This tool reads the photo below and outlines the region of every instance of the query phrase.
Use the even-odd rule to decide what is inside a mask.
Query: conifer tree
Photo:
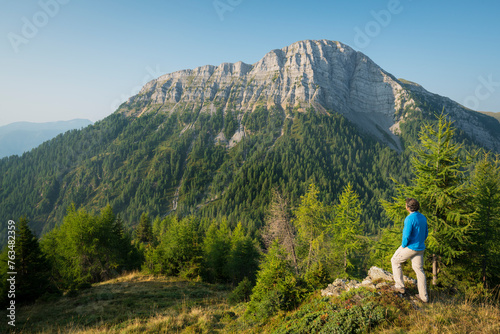
[[[349,255],[362,246],[361,231],[361,213],[362,215],[361,203],[356,192],[354,192],[350,183],[345,187],[339,199],[339,203],[334,208],[335,214],[333,238],[334,242],[334,249],[338,249],[342,255],[344,272],[346,273],[348,268],[353,266],[349,259]]]
[[[238,283],[244,279],[245,277],[253,281],[258,268],[259,252],[250,236],[246,235],[243,227],[240,221],[232,233],[230,250],[226,266],[226,274],[233,284]]]
[[[46,292],[55,291],[53,286],[50,281],[50,265],[41,250],[37,239],[28,226],[28,221],[25,217],[21,217],[17,224],[17,228],[15,250],[15,270],[9,270],[17,272],[16,279],[16,299],[23,302],[29,302],[34,300]]]
[[[151,220],[149,217],[148,213],[145,212],[141,215],[139,224],[137,225],[136,232],[136,238],[141,242],[146,243],[150,243],[153,239]]]
[[[500,162],[497,157],[496,161],[492,161],[487,153],[476,165],[472,178],[472,185],[473,205],[475,209],[475,214],[473,220],[473,226],[472,241],[466,262],[475,266],[471,271],[480,274],[475,276],[480,276],[480,280],[483,284],[484,288],[488,287],[489,283],[497,284],[499,280],[500,264],[500,246],[498,242],[500,238]]]
[[[308,191],[304,196],[301,196],[301,203],[295,211],[294,209],[295,218],[294,223],[297,229],[302,251],[302,263],[301,268],[303,272],[307,272],[313,263],[319,261],[324,260],[328,255],[329,251],[326,246],[327,246],[328,231],[331,230],[332,224],[329,210],[318,198],[319,191],[315,184],[310,184]]]
[[[297,306],[303,294],[303,292],[298,285],[297,278],[289,261],[286,252],[275,239],[260,265],[257,275],[256,284],[252,290],[251,298],[244,316],[251,321],[261,321],[272,315],[279,310],[289,310]]]
[[[62,225],[44,236],[42,240],[42,248],[54,267],[53,276],[61,287],[72,289],[86,286],[90,283],[97,282],[112,277],[124,268],[129,259],[128,255],[132,255],[133,251],[129,238],[123,235],[123,230],[116,221],[116,217],[109,205],[102,209],[100,215],[94,215],[82,209],[76,210],[73,204],[68,209]],[[130,262],[127,266],[132,269]]]
[[[226,220],[224,220],[219,224],[215,221],[213,221],[209,228],[203,241],[203,263],[207,278],[211,281],[223,281],[227,279],[226,270],[225,270],[231,248],[231,237],[229,228]]]
[[[435,125],[429,123],[424,125],[419,134],[420,145],[412,148],[414,152],[411,161],[415,177],[409,186],[401,184],[396,185],[398,197],[393,198],[393,202],[381,201],[388,215],[402,229],[402,225],[405,215],[405,197],[414,197],[421,203],[420,212],[426,216],[429,229],[429,235],[425,245],[432,256],[433,270],[433,285],[437,284],[438,274],[440,264],[449,265],[466,252],[466,246],[471,240],[471,224],[472,212],[467,200],[464,170],[465,163],[460,156],[461,146],[453,141],[454,130],[452,126],[452,122],[447,120],[445,114],[440,114]]]

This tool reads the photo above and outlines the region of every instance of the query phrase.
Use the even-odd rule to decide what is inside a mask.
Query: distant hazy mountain
[[[89,120],[85,119],[75,119],[68,121],[62,121],[41,123],[23,122],[17,122],[2,126],[0,126],[0,158],[16,154],[19,155],[36,147],[42,143],[53,138],[54,137],[69,130],[83,128],[93,123]]]

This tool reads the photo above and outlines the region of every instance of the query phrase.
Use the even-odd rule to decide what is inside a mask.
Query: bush
[[[357,291],[347,293],[337,298],[326,297],[314,298],[310,302],[306,303],[294,313],[286,317],[278,326],[273,333],[281,334],[304,333],[336,333],[341,334],[360,333],[364,333],[375,327],[379,324],[385,321],[393,318],[393,313],[384,305],[383,300],[373,293],[362,289],[357,289]]]
[[[241,302],[245,302],[249,301],[253,286],[251,281],[250,281],[246,276],[230,294],[229,293],[228,299],[229,303],[234,304],[240,303]]]
[[[245,312],[245,316],[249,322],[261,322],[274,314],[279,310],[291,310],[299,305],[301,301],[307,294],[307,290],[297,278],[287,258],[287,255],[281,246],[275,241],[266,255],[257,276],[257,281],[255,286],[252,291],[251,299]]]
[[[322,263],[320,262],[314,264],[310,270],[305,273],[303,279],[309,291],[313,292],[318,289],[322,289],[326,287],[326,286],[333,281]]]

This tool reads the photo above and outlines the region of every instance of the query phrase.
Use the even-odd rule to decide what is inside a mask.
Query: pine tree
[[[231,248],[231,237],[229,228],[226,220],[224,220],[219,224],[215,221],[213,221],[209,228],[203,241],[203,266],[205,270],[205,275],[208,280],[213,282],[216,281],[223,281],[227,280],[226,270],[225,270]]]
[[[287,258],[286,252],[276,240],[271,246],[260,265],[257,275],[256,284],[252,290],[251,298],[244,316],[251,321],[261,321],[272,315],[279,310],[289,310],[297,306],[303,296],[303,292],[298,285],[297,278],[291,265]]]

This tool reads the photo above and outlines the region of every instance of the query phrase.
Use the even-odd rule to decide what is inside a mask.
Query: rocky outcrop
[[[380,268],[374,266],[369,269],[368,276],[361,282],[355,280],[337,279],[332,283],[328,285],[325,289],[321,290],[322,296],[337,296],[349,290],[358,288],[362,287],[374,289],[378,289],[385,286],[391,285],[391,282],[393,282],[393,278],[392,274]],[[416,285],[416,280],[404,276],[403,278],[405,283],[410,284]]]
[[[241,62],[233,63],[224,63],[218,66],[207,65],[190,70],[184,70],[164,75],[146,84],[138,95],[132,97],[118,110],[130,116],[139,116],[149,111],[170,113],[177,110],[197,113],[202,112],[213,113],[219,108],[225,111],[251,112],[258,106],[278,106],[284,109],[295,108],[304,111],[311,107],[318,110],[341,113],[364,130],[374,135],[394,148],[399,148],[399,125],[404,119],[404,111],[410,108],[417,110],[422,102],[434,101],[438,109],[444,108],[457,119],[457,125],[469,134],[491,148],[500,147],[499,138],[485,129],[477,113],[471,111],[448,99],[429,93],[419,85],[397,79],[382,69],[365,55],[339,42],[324,40],[305,40],[268,53],[260,60],[252,65]],[[240,132],[232,143],[242,137]]]

